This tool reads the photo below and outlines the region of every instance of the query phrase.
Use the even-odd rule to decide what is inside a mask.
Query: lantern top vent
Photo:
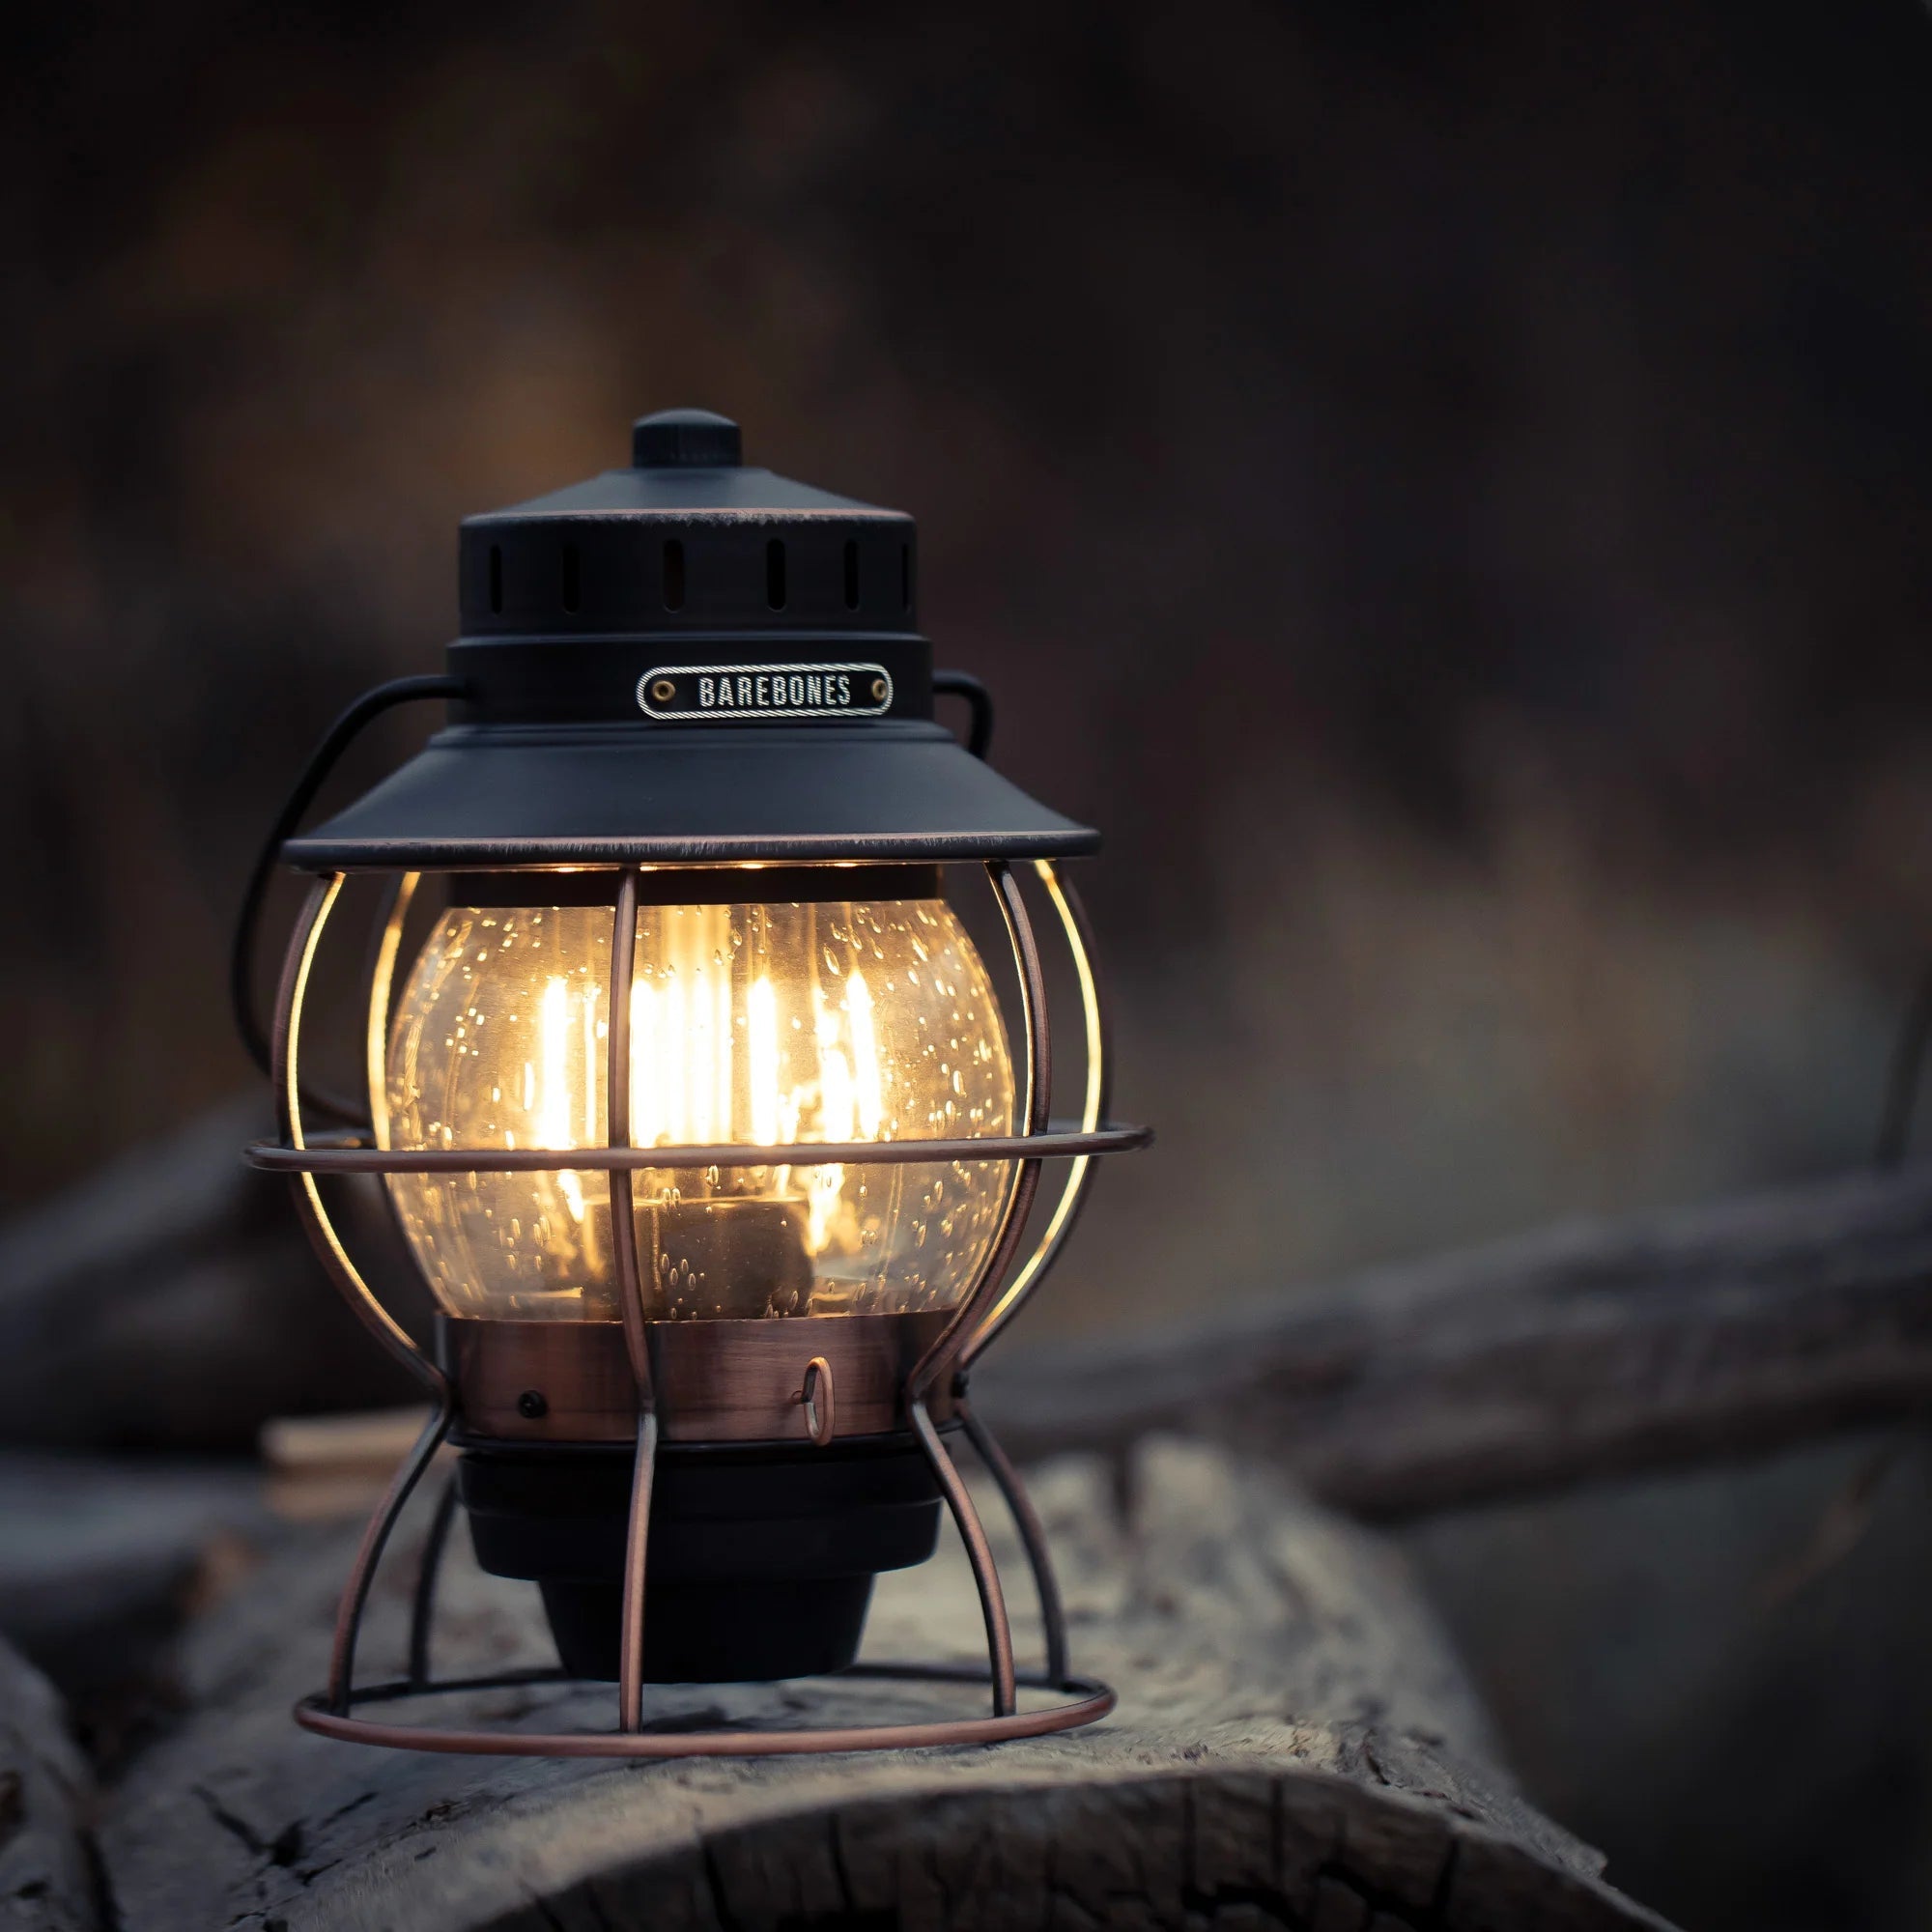
[[[739,425],[706,410],[679,409],[641,417],[632,428],[632,464],[527,501],[466,519],[459,543],[462,626],[469,638],[813,631],[847,636],[906,635],[914,631],[915,525],[910,517],[744,465]]]

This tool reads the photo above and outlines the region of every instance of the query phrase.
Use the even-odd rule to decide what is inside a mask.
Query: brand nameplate
[[[658,720],[865,718],[886,714],[894,698],[891,675],[878,664],[838,663],[775,667],[767,665],[654,668],[638,680],[637,701],[645,715]]]

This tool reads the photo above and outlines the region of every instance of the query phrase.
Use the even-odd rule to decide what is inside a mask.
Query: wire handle
[[[273,1078],[271,1048],[255,1001],[255,968],[263,903],[284,841],[291,837],[343,753],[368,724],[387,710],[413,699],[460,697],[468,688],[460,678],[440,673],[392,680],[362,695],[338,717],[321,740],[273,822],[251,869],[239,911],[230,956],[230,999],[237,1031],[251,1060],[265,1075]],[[340,1120],[360,1120],[362,1107],[312,1090],[303,1094],[306,1103]]]
[[[967,702],[970,714],[967,748],[973,756],[983,761],[987,758],[994,725],[994,706],[989,689],[976,676],[960,670],[938,669],[932,674],[933,695],[958,696]]]

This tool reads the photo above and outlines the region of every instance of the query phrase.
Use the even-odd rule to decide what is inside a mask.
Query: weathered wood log
[[[96,1932],[103,1923],[89,1834],[92,1776],[68,1731],[66,1715],[55,1690],[14,1651],[0,1642],[0,1925],[12,1932]]]
[[[260,1474],[244,1465],[183,1465],[31,1452],[0,1452],[0,1634],[57,1683],[71,1703],[135,1690],[166,1668],[166,1648],[196,1607],[219,1583],[218,1572],[248,1560],[248,1551],[278,1532],[260,1504]]]
[[[1094,1458],[1038,1471],[1036,1492],[1061,1555],[1079,1663],[1117,1682],[1122,1709],[1094,1730],[1003,1747],[810,1758],[622,1764],[436,1757],[331,1744],[294,1729],[288,1704],[319,1678],[344,1547],[297,1548],[272,1562],[188,1637],[189,1717],[130,1768],[101,1833],[125,1922],[149,1932],[379,1926],[396,1932],[733,1928],[1042,1926],[1376,1928],[1657,1927],[1661,1922],[1601,1882],[1597,1858],[1525,1804],[1497,1767],[1483,1716],[1393,1554],[1261,1470],[1204,1447],[1158,1440],[1133,1453],[1124,1501]],[[655,1690],[655,1717],[838,1720],[983,1708],[980,1691],[923,1693],[837,1684]],[[975,1595],[961,1560],[948,1553],[881,1586],[868,1655],[982,1655]],[[467,1559],[452,1562],[436,1661],[451,1674],[531,1660],[540,1647],[530,1593],[478,1577]],[[611,1721],[613,1694],[544,1688],[482,1696],[485,1712],[542,1724]],[[397,1665],[405,1577],[378,1590],[366,1669]]]
[[[1461,1254],[1289,1292],[1153,1332],[1094,1336],[1001,1359],[984,1374],[978,1404],[1018,1453],[1121,1448],[1151,1427],[1216,1438],[1288,1467],[1319,1497],[1362,1517],[1390,1519],[1584,1481],[1753,1453],[1932,1408],[1932,1166],[1842,1179],[1756,1200],[1575,1225]]]
[[[87,1448],[251,1451],[260,1424],[273,1414],[397,1402],[418,1392],[408,1377],[369,1341],[328,1282],[298,1226],[284,1184],[243,1168],[241,1148],[269,1130],[266,1104],[254,1100],[218,1109],[166,1139],[138,1149],[0,1232],[0,1442]],[[393,1287],[405,1307],[427,1301],[419,1282],[398,1269]]]

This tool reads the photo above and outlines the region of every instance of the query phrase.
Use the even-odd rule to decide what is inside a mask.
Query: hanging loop
[[[826,1447],[833,1438],[836,1427],[835,1387],[831,1362],[823,1356],[813,1356],[807,1366],[798,1399],[802,1406],[810,1438],[816,1447]]]
[[[939,669],[933,672],[932,689],[935,696],[951,696],[963,699],[969,707],[968,750],[972,755],[983,761],[988,755],[994,724],[994,708],[990,692],[980,679],[965,671]]]

